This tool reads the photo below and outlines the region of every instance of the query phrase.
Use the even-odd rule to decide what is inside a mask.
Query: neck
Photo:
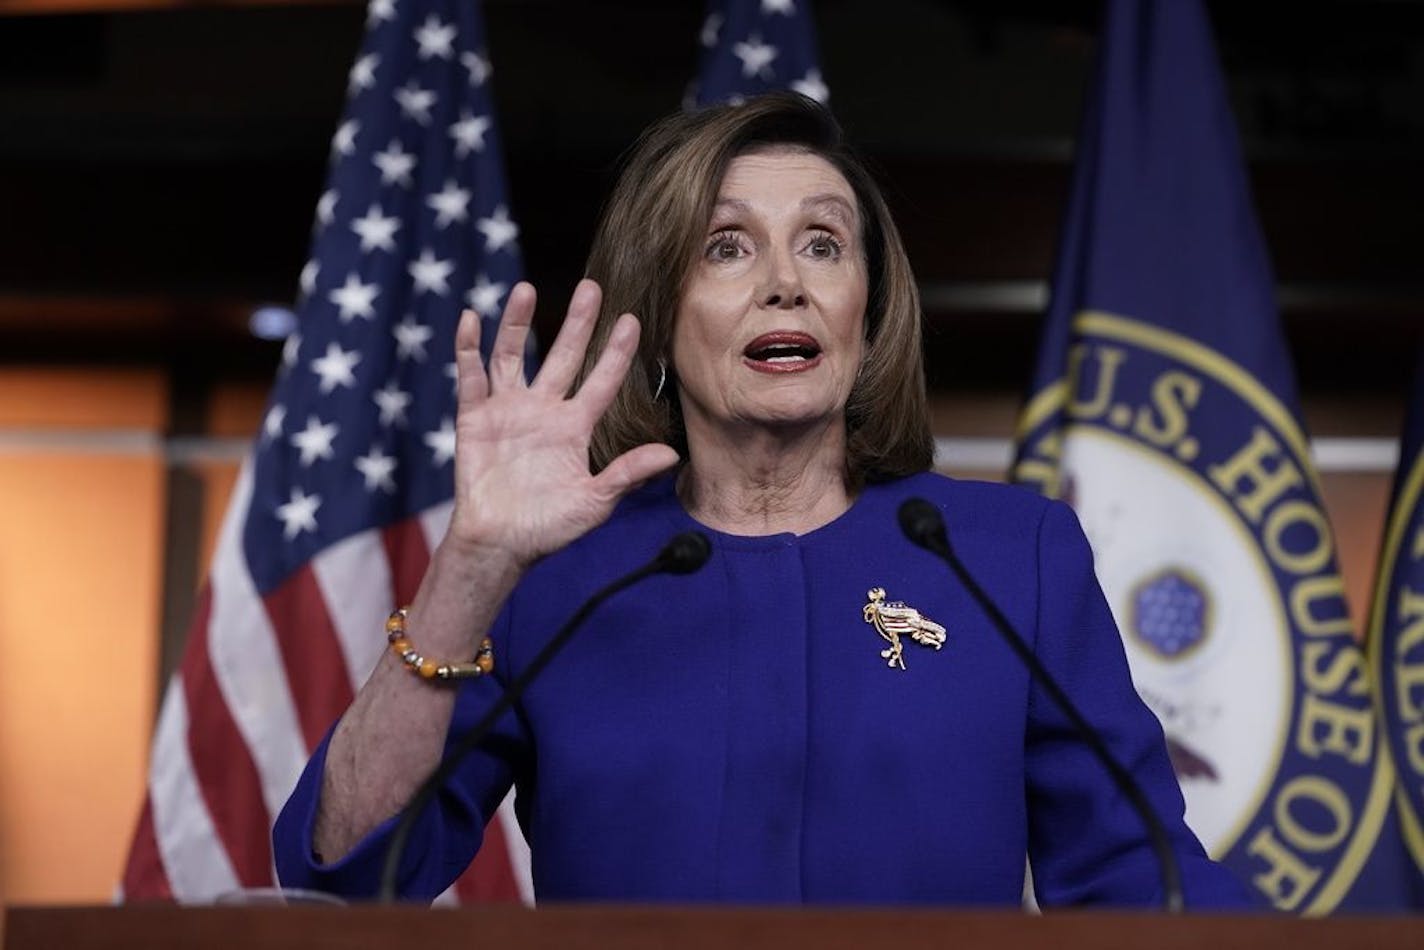
[[[781,432],[753,426],[739,431],[688,431],[689,461],[678,478],[678,493],[688,512],[700,522],[716,530],[739,535],[802,534],[823,526],[843,514],[852,502],[845,481],[845,429],[840,420],[802,432]]]

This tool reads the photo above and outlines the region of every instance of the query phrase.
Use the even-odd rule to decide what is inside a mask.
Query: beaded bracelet
[[[392,650],[412,672],[426,679],[455,680],[476,677],[490,673],[494,666],[492,643],[489,637],[483,637],[473,663],[438,663],[422,656],[414,647],[406,636],[406,621],[409,608],[401,607],[393,610],[386,622],[386,629],[388,642]]]

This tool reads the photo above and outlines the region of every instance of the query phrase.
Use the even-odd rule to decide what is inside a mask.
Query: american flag
[[[710,0],[700,38],[702,53],[698,78],[689,91],[688,106],[703,106],[721,102],[736,102],[748,96],[787,88],[826,104],[830,93],[819,68],[810,0]]]
[[[350,71],[345,115],[332,141],[327,186],[317,205],[311,258],[301,272],[296,331],[288,339],[260,434],[241,470],[180,668],[167,688],[154,740],[147,795],[121,883],[125,899],[206,900],[227,891],[273,884],[270,826],[315,745],[350,702],[384,645],[383,621],[394,605],[410,602],[450,513],[454,444],[454,334],[459,311],[469,305],[487,319],[486,342],[507,292],[522,272],[517,227],[510,217],[480,12],[474,0],[370,0],[364,44]],[[459,899],[529,899],[528,856],[507,803],[491,822],[480,856],[455,889]]]

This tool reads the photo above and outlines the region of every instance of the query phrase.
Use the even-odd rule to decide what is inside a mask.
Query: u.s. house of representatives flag
[[[702,50],[697,80],[689,87],[688,104],[697,106],[740,101],[748,96],[788,88],[825,104],[830,96],[818,63],[814,28],[809,0],[709,0],[700,39]]]
[[[1413,390],[1387,522],[1369,628],[1369,650],[1374,668],[1378,706],[1399,780],[1396,801],[1401,831],[1418,870],[1416,904],[1424,907],[1424,351],[1416,368]]]
[[[1387,822],[1394,777],[1373,715],[1368,671],[1348,618],[1340,572],[1300,420],[1288,354],[1273,300],[1271,270],[1254,215],[1235,128],[1199,0],[1111,0],[1107,6],[1096,75],[1079,139],[1073,187],[1031,399],[1020,422],[1014,480],[1071,501],[1083,522],[1141,694],[1160,718],[1187,803],[1187,820],[1209,850],[1277,908],[1316,915],[1339,907],[1400,906],[1407,872],[1375,847]]]
[[[394,605],[409,602],[448,518],[452,493],[455,325],[462,306],[493,319],[521,269],[516,226],[511,220],[492,107],[483,27],[475,0],[371,0],[364,44],[350,72],[346,112],[332,142],[327,187],[318,204],[311,258],[302,273],[297,331],[288,339],[260,435],[240,473],[179,671],[167,688],[154,740],[149,790],[121,885],[126,898],[208,899],[227,891],[273,884],[270,827],[312,749],[348,704],[384,647],[383,621]],[[526,853],[507,806],[490,822],[485,847],[456,890],[463,899],[528,897]]]

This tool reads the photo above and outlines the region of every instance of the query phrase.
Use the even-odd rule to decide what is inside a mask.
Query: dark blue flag
[[[1073,503],[1093,544],[1098,572],[1121,630],[1138,690],[1160,719],[1187,804],[1187,820],[1209,850],[1277,908],[1300,913],[1404,906],[1410,884],[1390,815],[1393,775],[1373,713],[1368,669],[1357,645],[1301,419],[1287,348],[1273,299],[1273,277],[1252,205],[1235,127],[1204,11],[1199,0],[1109,0],[1080,137],[1068,213],[1031,397],[1020,421],[1014,480]]]
[[[1420,354],[1386,526],[1368,640],[1378,692],[1378,703],[1398,778],[1397,806],[1401,831],[1418,869],[1417,886],[1424,893],[1424,352]]]
[[[453,491],[455,326],[463,306],[484,316],[486,353],[503,300],[522,270],[495,125],[483,23],[475,0],[371,0],[363,45],[349,74],[347,108],[331,144],[327,186],[317,205],[311,256],[301,274],[296,329],[288,339],[261,431],[238,481],[180,669],[167,691],[154,743],[150,788],[124,878],[125,896],[206,900],[235,888],[271,885],[270,825],[310,752],[368,675],[383,644],[383,619],[395,605],[409,602],[447,520]],[[518,899],[527,857],[507,807],[492,822],[473,872],[457,885],[461,897]]]
[[[756,94],[788,88],[825,104],[830,94],[820,72],[809,0],[710,0],[700,39],[703,49],[698,78],[689,91],[688,104],[698,106],[738,100]]]

